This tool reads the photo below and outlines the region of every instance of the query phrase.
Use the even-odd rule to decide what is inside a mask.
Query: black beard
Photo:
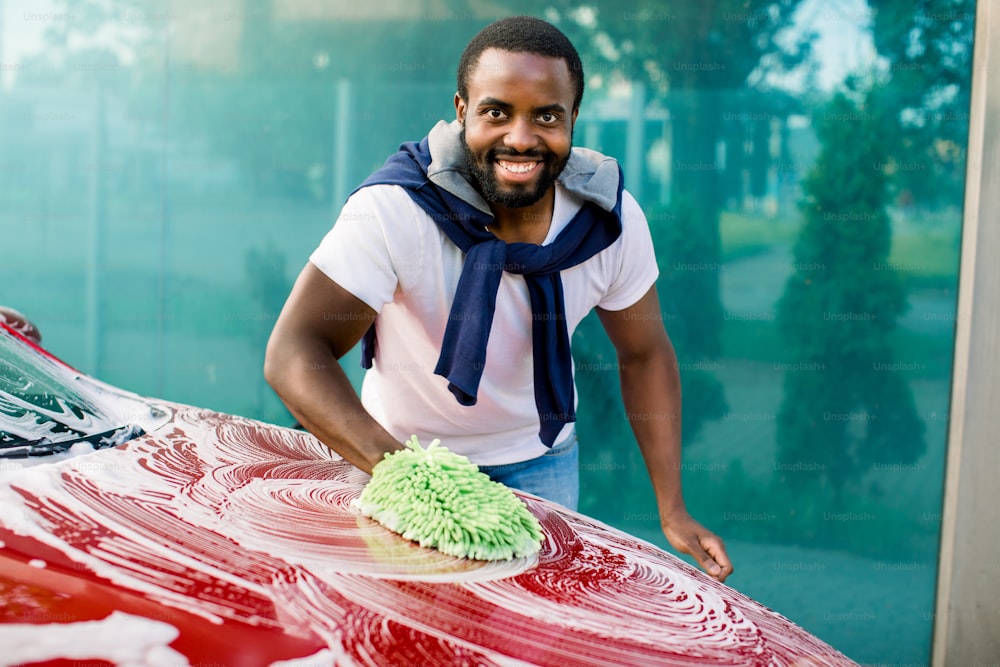
[[[471,150],[466,141],[464,126],[460,134],[464,157],[472,179],[472,184],[488,203],[508,208],[520,208],[529,206],[539,201],[556,181],[569,160],[569,153],[561,159],[549,151],[536,151],[520,152],[509,149],[490,148],[487,152],[484,160],[480,160]],[[520,185],[513,189],[503,190],[498,183],[493,166],[498,158],[515,156],[541,159],[541,173],[535,187]]]

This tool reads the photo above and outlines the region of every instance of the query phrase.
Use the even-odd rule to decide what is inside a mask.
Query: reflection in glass
[[[712,11],[697,3],[651,2],[634,9],[612,0],[507,3],[502,11],[536,13],[557,22],[582,50],[588,83],[574,141],[619,158],[629,187],[645,208],[657,247],[664,322],[677,349],[684,386],[685,492],[691,512],[727,539],[737,570],[730,584],[773,607],[861,662],[928,662],[955,307],[974,2],[862,0],[721,3]],[[497,15],[477,2],[398,4],[398,8],[250,0],[162,5],[145,0],[98,3],[1,1],[0,12],[0,227],[18,248],[5,256],[4,274],[18,278],[4,300],[39,322],[51,350],[104,380],[143,393],[283,423],[292,421],[260,377],[264,342],[294,275],[335,218],[344,197],[401,142],[420,138],[438,119],[451,117],[456,60],[469,37]],[[595,318],[586,319],[575,334],[584,511],[665,547],[641,460],[621,408],[614,354]]]

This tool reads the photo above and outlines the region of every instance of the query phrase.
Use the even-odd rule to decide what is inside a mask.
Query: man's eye
[[[540,115],[539,118],[542,123],[549,124],[555,123],[558,119],[554,113],[547,112]]]
[[[502,111],[496,108],[487,110],[486,115],[491,119],[497,120],[501,119],[505,116]]]

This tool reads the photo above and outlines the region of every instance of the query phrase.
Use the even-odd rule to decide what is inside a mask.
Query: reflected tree
[[[887,61],[886,97],[892,99],[896,113],[892,116],[894,143],[890,154],[891,182],[898,205],[919,207],[925,210],[954,205],[962,201],[967,138],[975,0],[868,0],[873,16],[872,33],[878,53]]]
[[[907,301],[900,277],[889,259],[891,232],[888,207],[934,209],[961,201],[968,116],[975,3],[971,0],[869,0],[873,21],[872,35],[885,67],[870,74],[867,93],[847,91],[818,111],[816,128],[824,149],[805,183],[804,224],[795,252],[796,271],[789,281],[780,305],[778,322],[790,344],[790,370],[785,379],[785,397],[778,419],[779,455],[783,481],[796,487],[822,481],[836,496],[878,464],[910,464],[925,452],[925,425],[917,413],[912,392],[905,379],[906,365],[893,361],[888,337]]]
[[[895,362],[889,336],[907,303],[898,273],[888,261],[891,242],[887,180],[885,169],[891,124],[873,92],[841,92],[815,113],[814,124],[822,149],[804,183],[803,226],[793,252],[795,269],[778,304],[777,322],[788,348],[783,402],[777,417],[779,481],[802,490],[824,486],[835,498],[879,463],[910,464],[924,452],[924,424],[918,416],[903,364]]]

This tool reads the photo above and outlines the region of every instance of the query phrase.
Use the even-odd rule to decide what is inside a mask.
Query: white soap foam
[[[77,660],[106,660],[121,667],[182,667],[190,664],[186,657],[168,646],[179,636],[179,631],[172,625],[143,617],[116,611],[104,619],[71,623],[25,624],[0,624],[0,645],[5,647],[1,660],[3,665],[15,665],[60,659]]]

